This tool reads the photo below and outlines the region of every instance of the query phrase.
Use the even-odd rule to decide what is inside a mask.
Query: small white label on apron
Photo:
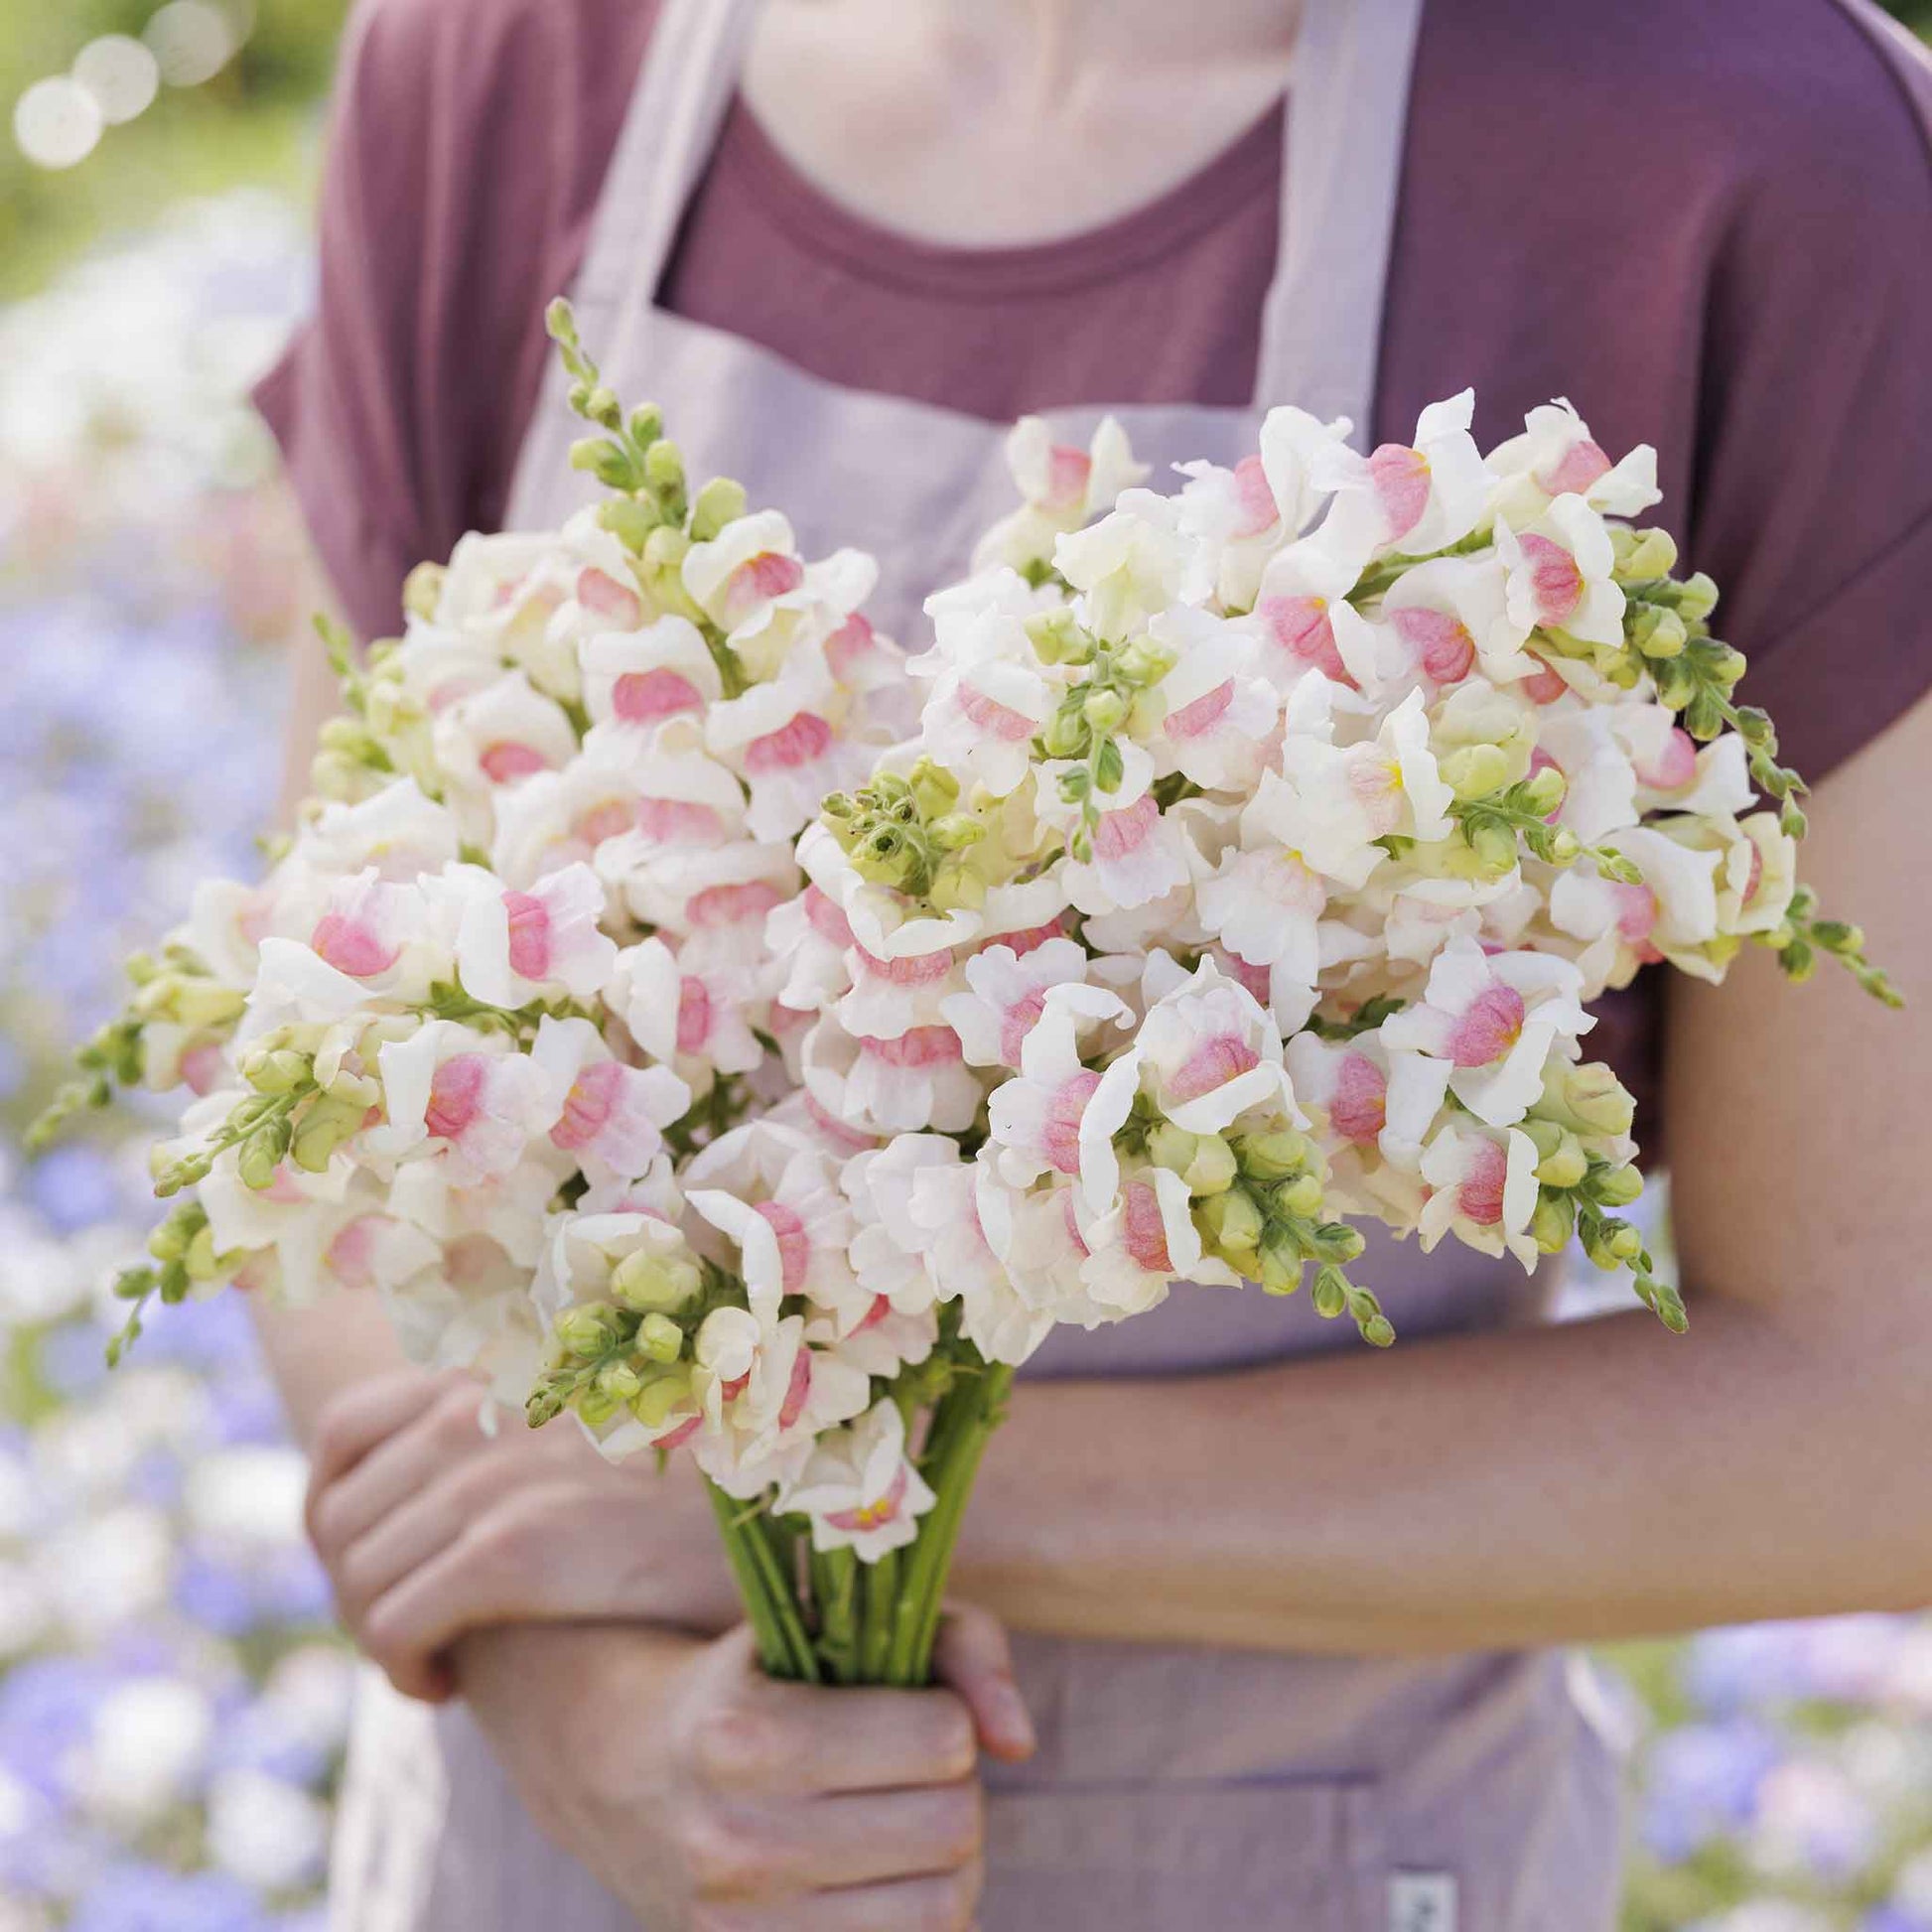
[[[1388,1900],[1388,1932],[1457,1932],[1457,1884],[1452,1874],[1436,1872],[1403,1872],[1390,1876]]]

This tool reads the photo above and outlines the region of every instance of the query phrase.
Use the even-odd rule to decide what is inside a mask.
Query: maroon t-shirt
[[[1790,759],[1815,779],[1905,710],[1932,681],[1932,77],[1917,48],[1863,0],[1627,0],[1611,14],[1532,0],[1432,0],[1418,46],[1379,363],[1373,439],[1407,441],[1423,404],[1473,383],[1484,445],[1511,434],[1530,405],[1567,394],[1606,448],[1658,447],[1663,521],[1725,591],[1719,628],[1751,656],[1745,695],[1773,710]],[[574,277],[651,25],[651,0],[362,0],[346,39],[323,207],[320,310],[259,392],[335,587],[365,635],[393,628],[405,571],[499,520],[547,352],[542,310]],[[1067,403],[1246,402],[1251,394],[1280,195],[1281,112],[1231,136],[1224,154],[1155,204],[1092,233],[1035,248],[953,250],[907,240],[844,211],[796,174],[740,103],[730,113],[659,293],[670,310],[750,339],[821,377],[1000,418]],[[1641,984],[1591,1039],[1640,1088],[1656,1055],[1655,997]]]

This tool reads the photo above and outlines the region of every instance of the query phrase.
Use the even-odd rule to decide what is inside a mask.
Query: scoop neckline
[[[1278,192],[1289,99],[1286,94],[1206,162],[1150,202],[1095,227],[1036,243],[963,247],[926,241],[859,214],[813,183],[776,146],[741,95],[734,95],[716,151],[715,171],[739,178],[770,220],[857,275],[898,289],[962,300],[991,301],[1065,291],[1105,280],[1157,260],[1226,219],[1266,190]]]

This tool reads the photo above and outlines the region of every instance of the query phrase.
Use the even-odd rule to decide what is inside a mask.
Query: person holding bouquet
[[[1932,660],[1932,188],[1926,64],[1861,0],[1645,1],[1602,17],[1503,0],[369,0],[352,22],[324,204],[320,312],[262,390],[339,605],[365,638],[393,629],[404,574],[469,528],[553,526],[575,502],[542,313],[567,288],[615,379],[671,407],[687,447],[794,514],[808,548],[862,542],[885,566],[874,619],[906,645],[1009,495],[1006,423],[1047,416],[1032,507],[1077,521],[1105,483],[1088,436],[1111,411],[1145,461],[1239,460],[1275,402],[1362,425],[1361,448],[1407,450],[1424,403],[1474,384],[1488,444],[1532,406],[1568,392],[1609,449],[1649,441],[1689,559],[1724,582],[1726,621],[1816,796],[1810,874],[1924,996]],[[1564,1645],[1716,1621],[1920,1604],[1932,1596],[1932,1505],[1916,1475],[1931,1139],[1913,1100],[1932,1079],[1932,1041],[1831,983],[1798,1002],[1753,961],[1724,996],[1648,974],[1604,1006],[1596,1037],[1663,1127],[1695,1342],[1673,1343],[1643,1311],[1558,1327],[1508,1259],[1375,1242],[1362,1263],[1407,1339],[1370,1369],[1300,1304],[1184,1288],[1131,1326],[1055,1334],[1023,1376],[966,1528],[937,1691],[823,1691],[759,1676],[695,1483],[604,1461],[574,1431],[483,1433],[473,1383],[401,1367],[379,1310],[353,1301],[262,1320],[295,1420],[317,1454],[310,1520],[351,1628],[409,1702],[369,1696],[344,1801],[334,1906],[345,1928],[482,1926],[1144,1928],[1606,1928],[1614,1917],[1618,1830],[1614,1725]]]

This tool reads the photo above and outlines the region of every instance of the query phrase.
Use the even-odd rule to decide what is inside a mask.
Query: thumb
[[[972,1715],[982,1747],[993,1756],[1013,1763],[1031,1757],[1036,1745],[1035,1730],[1015,1679],[1009,1642],[1003,1625],[988,1612],[968,1605],[948,1610],[940,1626],[934,1656],[935,1676],[964,1702]]]

